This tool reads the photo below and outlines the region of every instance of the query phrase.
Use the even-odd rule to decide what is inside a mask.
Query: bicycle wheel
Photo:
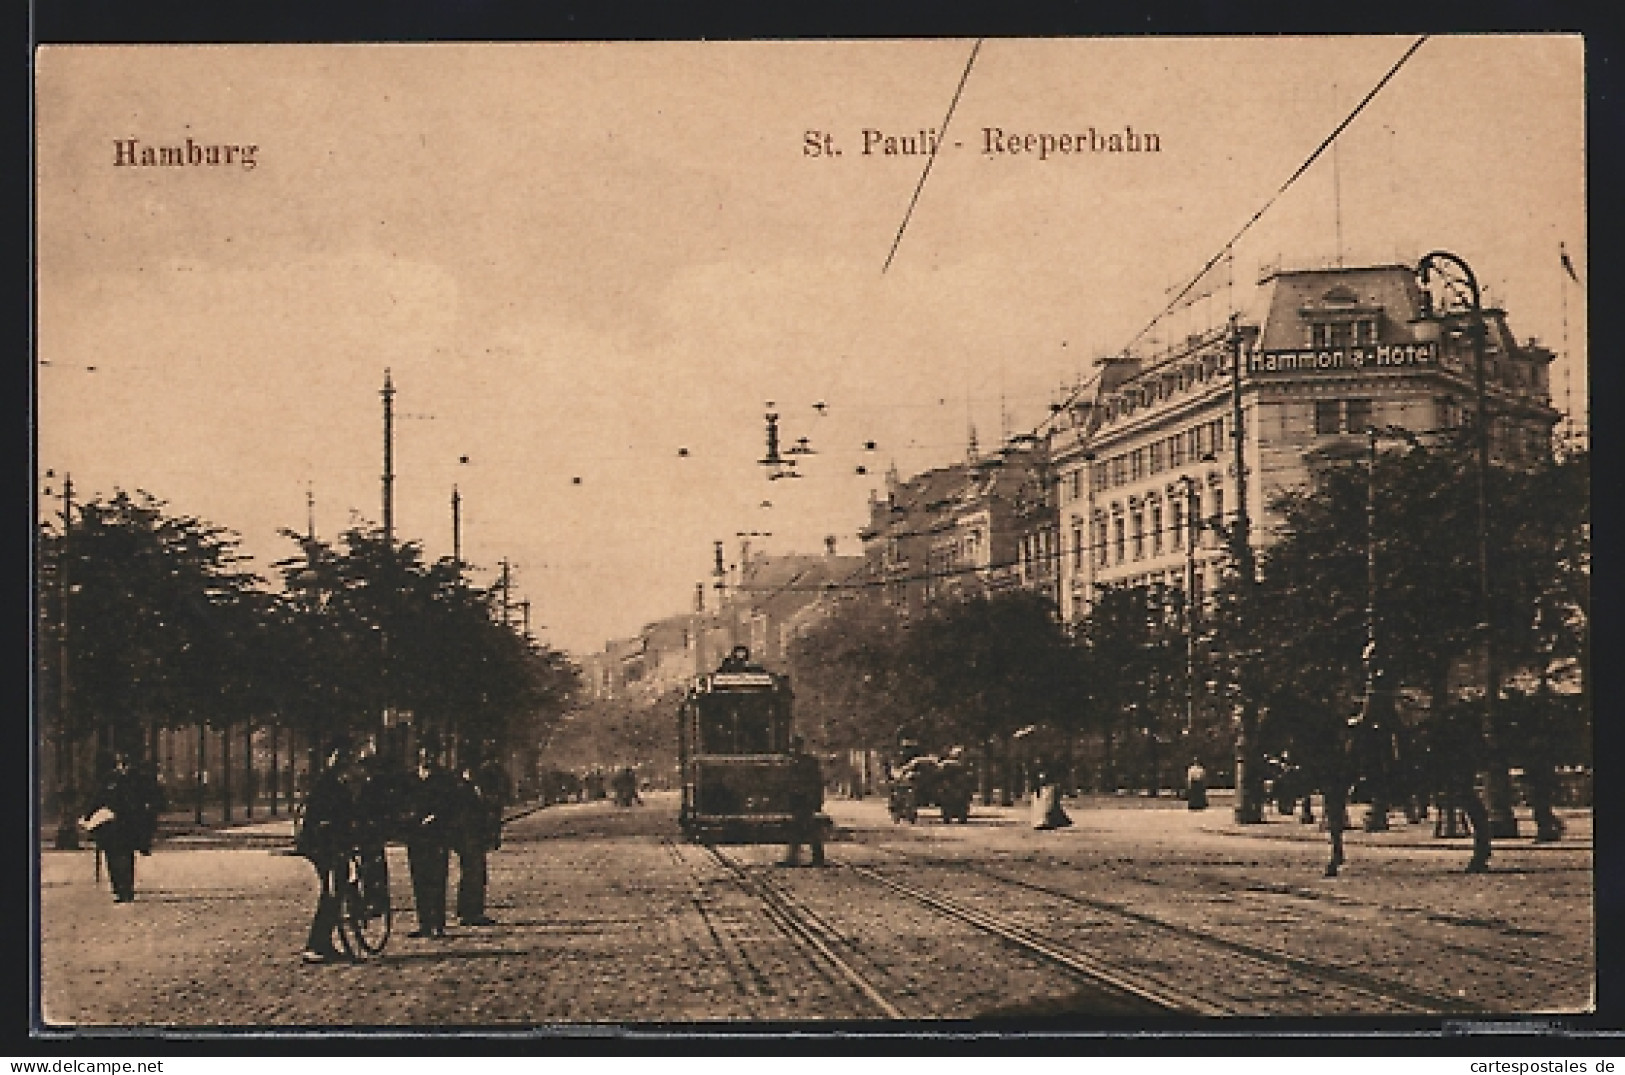
[[[380,953],[386,945],[392,929],[392,908],[390,903],[387,859],[381,854],[369,856],[358,850],[352,852],[348,882],[344,890],[340,933],[345,947],[354,958],[363,958]]]

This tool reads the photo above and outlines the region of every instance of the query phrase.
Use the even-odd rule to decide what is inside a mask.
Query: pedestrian
[[[356,810],[350,772],[352,761],[348,744],[338,741],[329,748],[324,767],[311,784],[305,800],[296,846],[298,853],[311,861],[319,882],[318,900],[302,958],[308,964],[335,963],[345,958],[335,941],[341,922],[341,888],[347,878],[349,850],[355,839]]]
[[[1206,773],[1198,758],[1193,758],[1187,770],[1187,805],[1189,810],[1205,810],[1208,806],[1208,799],[1206,787]]]
[[[816,758],[806,752],[803,737],[797,736],[791,740],[791,767],[788,802],[791,819],[791,827],[784,864],[791,866],[799,865],[801,848],[805,844],[810,847],[812,866],[822,866],[824,862],[823,832],[818,813],[823,801],[823,785],[821,771]]]
[[[136,853],[149,854],[158,816],[162,809],[161,794],[155,779],[149,779],[132,767],[127,753],[117,752],[104,766],[106,776],[87,804],[81,823],[96,842],[99,853],[106,861],[115,903],[128,903],[134,900]]]
[[[963,824],[968,822],[972,792],[972,774],[963,759],[963,748],[954,745],[948,752],[938,768],[938,798],[944,824],[956,820]]]
[[[1052,762],[1045,761],[1040,767],[1037,776],[1038,789],[1035,800],[1033,828],[1037,830],[1051,830],[1068,827],[1074,823],[1065,810],[1061,800],[1059,778],[1055,775],[1060,768]]]
[[[418,927],[407,935],[416,938],[446,936],[445,927],[450,847],[457,829],[460,795],[457,778],[442,765],[436,755],[437,747],[430,745],[420,750],[420,761],[413,793],[412,817],[405,840]]]
[[[411,774],[398,764],[390,764],[374,746],[368,744],[358,751],[351,778],[354,788],[355,822],[353,836],[354,846],[361,852],[362,890],[368,894],[372,912],[381,913],[389,897],[387,878],[386,845],[390,839],[401,839],[411,786]]]
[[[461,807],[456,842],[459,870],[459,879],[456,908],[459,922],[465,926],[492,926],[497,922],[486,914],[486,898],[488,883],[488,854],[500,847],[503,812],[507,798],[507,775],[495,760],[487,756],[479,756],[481,761],[462,770],[460,784]]]

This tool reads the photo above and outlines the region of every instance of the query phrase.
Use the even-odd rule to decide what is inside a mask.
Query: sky
[[[734,563],[741,532],[767,552],[857,551],[869,500],[893,464],[904,476],[963,458],[972,428],[982,449],[1038,425],[1098,356],[1159,346],[1248,310],[1262,268],[1414,261],[1435,248],[1465,257],[1516,333],[1558,350],[1553,404],[1586,414],[1585,291],[1562,274],[1559,243],[1586,281],[1584,50],[1578,36],[1430,37],[1289,190],[1277,190],[1413,44],[1412,37],[1059,39],[493,44],[49,47],[36,54],[37,470],[71,474],[80,499],[139,489],[236,533],[262,573],[295,548],[277,530],[306,528],[308,492],[320,536],[380,521],[384,370],[395,384],[395,530],[434,559],[452,553],[451,490],[461,495],[463,556],[487,584],[506,558],[542,641],[581,655],[691,605],[720,538]],[[988,134],[1076,133],[1157,135],[1158,153],[986,153]],[[121,167],[117,142],[255,146],[254,167]],[[786,444],[808,437],[801,479],[770,481],[760,465],[769,400]],[[1169,300],[1268,202],[1270,206],[1194,293],[1211,295],[1157,320]],[[939,154],[887,155],[876,138],[940,131],[959,90]]]

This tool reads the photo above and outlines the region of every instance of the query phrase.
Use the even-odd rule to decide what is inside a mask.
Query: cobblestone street
[[[976,808],[968,826],[892,824],[880,799],[828,803],[841,831],[824,870],[777,868],[781,847],[726,847],[719,856],[677,840],[674,795],[652,794],[648,805],[623,810],[603,802],[554,806],[516,819],[491,863],[491,928],[457,928],[444,940],[407,938],[414,925],[404,851],[390,849],[396,927],[385,953],[364,963],[308,967],[298,960],[316,891],[309,864],[285,852],[287,820],[167,840],[139,862],[136,902],[115,905],[86,851],[42,854],[41,990],[50,1026],[306,1027],[501,1026],[803,1020],[966,1019],[1013,1015],[1450,1015],[1585,1011],[1593,996],[1590,814],[1571,811],[1561,844],[1503,841],[1486,876],[1464,876],[1468,841],[1433,839],[1431,823],[1350,835],[1346,875],[1324,879],[1325,836],[1287,816],[1239,829],[1223,799],[1204,813],[1170,800],[1101,799],[1069,804],[1073,827],[1034,832],[1021,808]]]

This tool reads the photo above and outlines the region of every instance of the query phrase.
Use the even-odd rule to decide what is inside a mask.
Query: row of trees
[[[333,736],[377,732],[386,709],[410,716],[419,734],[432,731],[448,743],[486,743],[503,750],[535,738],[566,706],[575,685],[575,671],[562,654],[527,641],[502,621],[499,591],[472,583],[462,566],[449,560],[426,562],[418,544],[387,541],[379,532],[352,528],[334,544],[286,531],[298,553],[275,565],[276,587],[251,569],[233,533],[194,517],[175,514],[151,494],[119,492],[42,526],[38,546],[40,590],[36,680],[43,728],[53,729],[62,765],[81,743],[99,758],[114,751],[151,754],[161,729],[190,727],[220,733],[229,780],[231,733],[263,729],[293,731],[313,750]]]
[[[893,750],[906,738],[934,750],[956,743],[977,747],[989,760],[1033,753],[1071,771],[1077,743],[1088,742],[1092,770],[1065,779],[1111,787],[1157,784],[1158,770],[1196,755],[1221,779],[1229,774],[1235,714],[1250,703],[1260,714],[1261,749],[1307,757],[1333,743],[1364,699],[1369,661],[1381,670],[1381,690],[1404,711],[1402,730],[1418,744],[1479,725],[1447,720],[1481,680],[1477,510],[1469,445],[1442,443],[1316,460],[1313,484],[1273,504],[1281,522],[1253,585],[1230,572],[1197,620],[1191,653],[1182,592],[1119,588],[1102,591],[1081,623],[1061,625],[1047,599],[1029,592],[974,595],[942,605],[911,622],[867,591],[853,593],[790,651],[802,722],[830,747]],[[1507,760],[1545,773],[1554,761],[1586,761],[1589,735],[1589,457],[1578,453],[1530,471],[1494,467],[1488,487],[1493,640],[1507,675],[1497,732]],[[1373,555],[1376,586],[1367,585]]]

